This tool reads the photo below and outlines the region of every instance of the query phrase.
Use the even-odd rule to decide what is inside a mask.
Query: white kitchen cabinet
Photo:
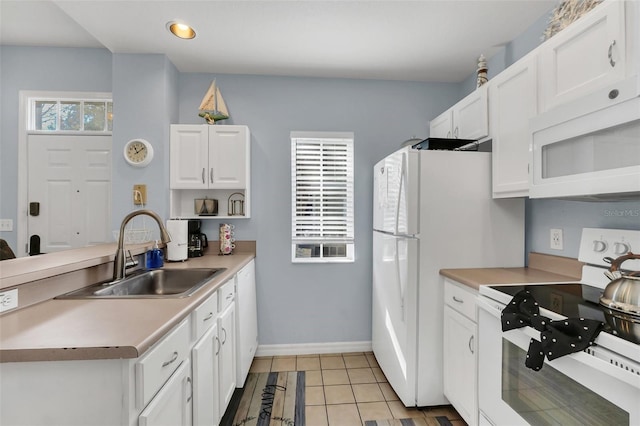
[[[478,366],[477,355],[477,321],[475,300],[477,292],[461,284],[445,278],[445,291],[443,357],[444,394],[469,426],[474,426],[478,424],[477,370]]]
[[[249,264],[245,265],[236,275],[236,356],[237,360],[236,365],[237,374],[236,375],[236,387],[243,387],[257,349],[258,341],[257,309],[256,290],[255,267],[255,262],[253,259]]]
[[[180,366],[154,398],[142,412],[139,417],[139,426],[188,426],[192,425],[192,402],[193,390],[191,378],[190,364],[188,358]]]
[[[192,371],[194,392],[193,403],[193,424],[197,426],[204,425],[216,425],[221,417],[219,402],[219,373],[218,354],[220,346],[217,323],[218,318],[218,293],[216,292],[192,312],[195,345],[194,343],[192,350]]]
[[[541,112],[547,111],[557,106],[582,97],[624,79],[636,65],[634,60],[628,61],[635,41],[630,39],[629,50],[625,21],[625,6],[633,8],[632,2],[616,1],[605,1],[566,28],[552,37],[540,46],[540,76]],[[605,105],[612,101],[604,96],[600,101]],[[639,49],[636,43],[635,49]],[[637,22],[632,24],[638,26]]]
[[[223,414],[220,412],[219,381],[219,369],[218,356],[220,345],[217,323],[214,322],[213,326],[207,331],[194,346],[192,351],[194,396],[193,403],[193,426],[208,425],[213,425],[217,424]]]
[[[235,338],[235,303],[230,303],[220,314],[218,320],[220,347],[218,356],[219,368],[219,388],[220,392],[219,396],[220,406],[226,408],[231,400],[236,387],[236,371]]]
[[[119,425],[191,425],[191,401],[193,389],[191,385],[189,317],[171,330],[166,336],[156,343],[140,358],[122,359],[54,361],[0,363],[0,394],[0,425],[24,424],[45,426],[53,424],[106,426]]]
[[[487,100],[488,93],[486,85],[483,85],[457,103],[452,107],[434,119],[430,123],[430,137],[469,139],[480,140],[488,136],[489,132],[488,107]]]
[[[529,122],[538,112],[537,75],[537,52],[534,51],[509,67],[498,75],[489,81],[489,107],[491,119],[492,155],[492,189],[494,198],[523,197],[528,195],[529,187],[529,148],[531,140],[531,132]]]
[[[170,160],[171,218],[193,218],[249,217],[250,167],[250,132],[246,126],[238,125],[172,125],[170,140]],[[195,198],[209,198],[218,200],[218,216],[197,216],[193,203]],[[243,201],[244,215],[238,214],[239,208],[234,212],[230,210],[230,199]]]

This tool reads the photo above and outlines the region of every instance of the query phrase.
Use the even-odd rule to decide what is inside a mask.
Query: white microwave
[[[578,101],[558,107],[531,120],[532,137],[530,151],[530,198],[640,199],[640,82],[638,77],[634,77],[605,90],[594,93]],[[609,102],[603,102],[603,97],[609,98]]]

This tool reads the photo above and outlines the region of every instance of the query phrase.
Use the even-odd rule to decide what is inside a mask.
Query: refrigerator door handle
[[[395,216],[394,220],[395,234],[399,234],[399,226],[400,210],[402,199],[402,193],[404,189],[405,183],[406,159],[406,153],[402,152],[402,157],[400,169],[400,179],[399,183],[395,209]]]
[[[405,322],[405,309],[404,296],[406,285],[402,278],[401,267],[400,263],[399,250],[399,244],[400,240],[396,238],[395,243],[395,261],[397,280],[399,288],[400,298],[401,306],[400,304],[401,312],[401,318],[402,322]]]

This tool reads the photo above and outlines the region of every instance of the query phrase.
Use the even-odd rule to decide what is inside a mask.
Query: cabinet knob
[[[619,95],[619,91],[616,89],[614,89],[610,91],[608,95],[609,99],[615,99]]]

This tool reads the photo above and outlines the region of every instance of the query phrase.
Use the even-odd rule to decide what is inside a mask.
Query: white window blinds
[[[313,133],[291,132],[292,148],[292,260],[301,262],[318,261],[353,261],[354,222],[353,188],[354,174],[353,133]]]

